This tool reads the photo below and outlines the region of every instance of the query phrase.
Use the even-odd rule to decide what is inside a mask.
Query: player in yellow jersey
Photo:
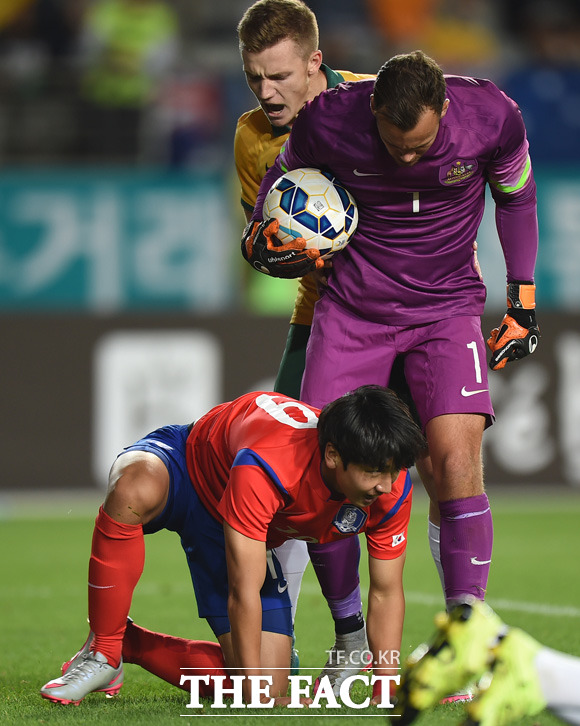
[[[342,82],[371,78],[372,75],[332,70],[322,62],[316,17],[301,0],[258,0],[244,14],[238,26],[239,44],[247,83],[260,105],[244,114],[238,120],[234,139],[235,162],[241,186],[241,201],[248,222],[253,210],[260,183],[267,169],[272,165],[289,134],[292,123],[303,106],[321,92]],[[310,554],[335,622],[336,641],[325,670],[337,691],[342,680],[365,665],[362,656],[367,647],[358,578],[358,563],[360,552],[357,538],[350,538],[337,545],[310,545]],[[311,324],[314,304],[318,296],[315,272],[301,279],[284,355],[275,387],[275,391],[295,397],[299,396],[307,342]],[[277,551],[289,586],[292,607],[295,612],[302,576],[308,560],[308,554],[305,543],[291,539]],[[339,560],[349,565],[336,573],[333,564]],[[343,571],[353,574],[344,580]]]
[[[302,106],[321,92],[344,81],[353,81],[374,77],[369,74],[358,74],[347,71],[334,71],[322,62],[322,54],[318,47],[318,30],[315,17],[300,0],[267,0],[253,4],[239,24],[240,46],[247,83],[261,105],[240,116],[237,124],[234,141],[235,164],[241,186],[241,202],[248,222],[253,210],[260,183],[267,169],[272,165],[289,134],[292,123]],[[311,326],[314,302],[318,296],[315,276],[310,274],[300,280],[286,353],[292,355],[298,350],[303,352],[309,331],[295,331],[292,326]],[[277,384],[288,390],[288,395],[299,396],[304,361],[302,357],[293,364],[281,366]],[[297,337],[297,345],[293,344],[293,337]]]

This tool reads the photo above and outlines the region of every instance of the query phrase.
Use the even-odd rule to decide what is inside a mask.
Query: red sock
[[[92,652],[101,652],[113,667],[118,667],[121,658],[122,642],[134,589],[143,571],[145,552],[142,525],[131,525],[120,523],[110,517],[101,507],[97,516],[93,535],[91,555],[89,565],[89,582],[88,591],[90,627],[95,634],[91,647]]]
[[[127,625],[123,642],[123,658],[124,662],[137,664],[158,677],[188,692],[190,687],[189,681],[180,686],[181,674],[194,675],[227,675],[221,648],[218,643],[203,641],[188,640],[151,631],[130,622]],[[213,682],[210,678],[208,687],[200,682],[200,697],[211,698],[213,694]],[[228,678],[224,683],[224,688],[233,688]]]

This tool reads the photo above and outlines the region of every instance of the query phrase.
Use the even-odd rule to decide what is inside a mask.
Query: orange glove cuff
[[[508,308],[527,309],[535,309],[535,294],[536,286],[532,284],[508,283],[507,288],[507,304]]]

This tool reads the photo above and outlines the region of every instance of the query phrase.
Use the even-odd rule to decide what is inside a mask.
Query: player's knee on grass
[[[156,455],[142,451],[131,451],[118,457],[110,472],[108,489],[103,508],[108,515],[117,521],[129,524],[146,524],[162,512],[166,504],[169,491],[169,474],[164,463]]]

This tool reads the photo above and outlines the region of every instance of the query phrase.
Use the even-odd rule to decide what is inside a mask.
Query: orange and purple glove
[[[279,228],[278,220],[271,219],[261,222],[250,222],[245,228],[241,245],[242,255],[254,268],[263,273],[274,277],[290,279],[301,277],[324,266],[324,262],[320,257],[320,252],[316,249],[306,249],[306,241],[302,238],[297,238],[288,244],[282,244],[276,236]]]
[[[507,284],[507,311],[499,328],[494,328],[486,342],[492,353],[490,361],[490,369],[495,370],[502,369],[509,362],[520,359],[534,352],[538,344],[540,334],[535,315],[535,285],[530,282],[512,282]]]

